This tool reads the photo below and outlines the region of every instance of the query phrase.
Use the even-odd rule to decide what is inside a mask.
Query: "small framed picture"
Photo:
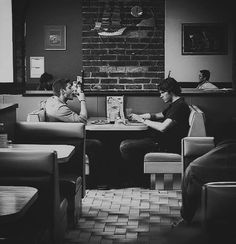
[[[45,50],[66,50],[66,26],[64,25],[47,25],[44,27],[45,37],[44,42]]]
[[[109,121],[114,121],[119,117],[120,119],[124,119],[124,97],[122,96],[107,96],[106,99],[106,104],[107,118],[111,120]]]
[[[228,34],[227,25],[223,23],[182,23],[182,55],[222,55],[227,54],[228,50]]]

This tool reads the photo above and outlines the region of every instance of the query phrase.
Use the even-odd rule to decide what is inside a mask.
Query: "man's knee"
[[[86,139],[86,151],[89,150],[87,151],[94,150],[101,150],[103,146],[103,144],[100,140],[94,139]]]
[[[135,148],[135,144],[134,140],[128,139],[123,141],[122,141],[120,145],[120,150],[122,157],[126,158],[130,156],[131,153],[132,155],[132,152],[136,150],[133,149]]]

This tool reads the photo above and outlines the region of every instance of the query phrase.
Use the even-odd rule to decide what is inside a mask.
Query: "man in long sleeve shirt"
[[[86,124],[87,122],[87,114],[86,101],[85,94],[81,91],[77,92],[76,93],[72,83],[68,80],[62,79],[58,79],[53,84],[53,90],[54,96],[48,98],[45,103],[44,108],[45,108],[46,116],[47,121],[52,122],[78,122]],[[101,165],[102,157],[101,158],[102,152],[103,147],[101,141],[94,139],[86,139],[86,154],[88,155],[90,162],[90,175],[89,180],[90,178],[89,187],[91,188],[96,187],[99,183],[100,185],[99,178],[100,173],[99,169]],[[71,110],[67,104],[67,100],[73,100],[74,97],[77,97],[80,104],[80,113],[77,113]]]

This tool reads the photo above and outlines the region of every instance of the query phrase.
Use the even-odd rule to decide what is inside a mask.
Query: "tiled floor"
[[[180,218],[181,192],[172,190],[168,191],[149,190],[138,188],[129,188],[125,189],[103,190],[88,190],[83,202],[82,214],[77,227],[75,230],[71,230],[67,233],[65,244],[84,243],[112,243],[162,243],[160,233],[171,228],[171,224]]]

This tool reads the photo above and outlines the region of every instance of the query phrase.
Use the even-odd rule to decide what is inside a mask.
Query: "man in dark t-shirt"
[[[124,173],[126,173],[128,178],[134,179],[132,184],[144,186],[148,185],[148,178],[143,173],[143,165],[144,155],[149,152],[153,152],[160,151],[165,152],[180,153],[181,139],[186,136],[189,128],[189,124],[188,121],[190,113],[189,107],[181,96],[181,89],[178,83],[174,78],[169,77],[163,80],[159,85],[160,98],[166,103],[171,103],[164,111],[154,114],[147,113],[138,115],[136,114],[130,114],[130,119],[142,122],[150,128],[150,137],[139,139],[128,139],[121,142],[120,147],[120,151],[125,163]]]

